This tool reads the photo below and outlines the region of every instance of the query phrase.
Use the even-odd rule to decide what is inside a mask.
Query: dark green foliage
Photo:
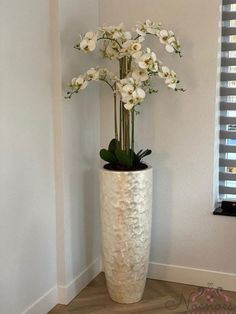
[[[118,149],[120,149],[120,142],[115,139],[112,139],[109,144],[108,150],[113,153],[116,153],[114,152]]]
[[[128,168],[132,167],[133,163],[133,160],[131,154],[119,149],[118,148],[115,152],[115,155],[117,159],[119,164]]]
[[[146,156],[150,155],[151,153],[151,149],[141,150],[137,153],[135,153],[131,148],[128,153],[127,151],[121,150],[120,146],[120,142],[113,138],[109,144],[108,150],[103,148],[100,152],[100,157],[109,164],[107,168],[117,170],[135,170],[144,169],[145,164],[142,163],[142,159]]]
[[[106,161],[111,164],[116,164],[117,162],[117,160],[114,154],[108,150],[104,149],[100,150],[100,157],[105,161]]]

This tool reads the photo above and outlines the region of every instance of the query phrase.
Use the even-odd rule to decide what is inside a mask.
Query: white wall
[[[100,144],[100,111],[98,86],[94,85],[70,101],[64,100],[66,87],[72,77],[87,69],[91,63],[91,57],[80,55],[73,47],[79,34],[87,31],[89,19],[91,28],[98,28],[98,4],[96,0],[67,2],[54,0],[46,1],[8,1],[2,0],[0,10],[1,47],[0,74],[1,128],[0,181],[1,201],[0,244],[1,253],[0,264],[1,273],[0,288],[0,314],[12,314],[21,313],[44,314],[57,303],[68,303],[100,270],[99,210],[98,205],[98,187],[97,180],[99,161],[98,155]],[[96,64],[96,56],[92,59]]]
[[[55,289],[56,281],[56,248],[53,161],[52,121],[51,100],[51,83],[49,9],[47,0],[39,1],[15,1],[1,0],[0,9],[0,56],[0,107],[1,111],[0,120],[0,209],[1,216],[0,223],[0,310],[1,314],[13,314],[20,313],[44,294],[50,290],[52,299],[48,300],[50,308],[56,299]],[[44,308],[45,314],[49,308]]]
[[[214,162],[215,146],[215,130],[216,112],[215,99],[218,38],[219,34],[219,1],[191,0],[148,0],[144,2],[140,0],[117,1],[113,0],[100,0],[100,24],[109,25],[124,22],[128,28],[148,18],[157,22],[162,21],[164,27],[174,30],[181,41],[184,56],[181,60],[176,56],[171,56],[163,53],[163,49],[153,40],[148,42],[158,53],[158,57],[177,71],[182,82],[187,91],[183,93],[176,93],[166,90],[162,83],[157,85],[161,87],[158,95],[153,95],[144,102],[137,124],[137,148],[153,148],[153,153],[149,161],[154,169],[154,196],[152,242],[151,251],[151,263],[169,264],[232,273],[236,273],[236,256],[235,245],[236,231],[234,218],[216,216],[212,215],[214,200]],[[112,135],[111,125],[107,121],[111,99],[102,88],[101,103],[101,142],[105,146]]]
[[[86,90],[76,95],[70,100],[63,100],[61,104],[62,120],[62,137],[64,156],[64,192],[65,202],[64,207],[65,227],[65,269],[64,284],[68,284],[72,281],[92,263],[100,256],[99,223],[98,177],[100,138],[100,116],[99,93],[98,84],[90,85]],[[69,6],[67,1],[61,0],[59,9],[60,14],[61,53],[62,75],[62,94],[65,94],[68,84],[73,77],[77,76],[85,71],[89,68],[97,64],[97,54],[86,55],[74,49],[73,47],[79,39],[79,34],[98,28],[98,2],[94,0],[80,1],[76,0],[70,1]],[[61,279],[59,277],[59,284],[63,284]]]

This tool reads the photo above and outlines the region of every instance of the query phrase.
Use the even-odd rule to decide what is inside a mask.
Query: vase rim
[[[138,173],[148,171],[153,170],[152,166],[148,165],[147,165],[148,167],[144,169],[138,170],[132,170],[130,171],[126,170],[128,171],[124,170],[126,171],[116,170],[112,170],[103,168],[103,167],[99,169],[100,171],[117,173]]]

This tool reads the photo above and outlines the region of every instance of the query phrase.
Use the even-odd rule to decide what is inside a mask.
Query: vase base
[[[133,284],[127,283],[123,285],[115,285],[115,286],[108,282],[107,281],[107,286],[110,297],[114,302],[122,304],[129,304],[136,303],[142,300],[143,295],[146,282],[146,279],[138,281],[135,282],[137,283]]]
[[[143,296],[140,297],[128,298],[127,297],[121,298],[114,296],[110,295],[110,298],[115,302],[121,304],[130,304],[137,303],[141,301]]]

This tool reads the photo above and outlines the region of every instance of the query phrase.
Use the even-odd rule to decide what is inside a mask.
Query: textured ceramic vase
[[[100,175],[100,191],[101,211],[102,233],[103,261],[106,280],[109,293],[112,299],[119,303],[134,303],[141,300],[145,286],[148,267],[150,246],[152,211],[152,167],[147,169],[138,171],[112,171],[101,168]]]

